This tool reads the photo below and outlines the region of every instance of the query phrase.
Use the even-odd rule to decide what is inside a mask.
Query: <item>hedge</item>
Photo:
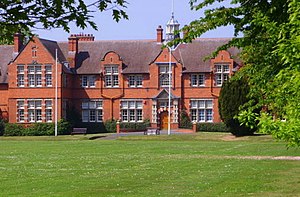
[[[55,129],[55,124],[53,123],[35,123],[26,127],[24,125],[12,123],[6,123],[5,125],[4,132],[4,136],[47,136],[54,135]],[[58,122],[58,133],[59,135],[63,135],[70,134],[71,129],[70,124],[66,121],[62,120]]]
[[[229,128],[222,122],[220,123],[197,123],[197,132],[205,131],[206,132],[230,132]]]

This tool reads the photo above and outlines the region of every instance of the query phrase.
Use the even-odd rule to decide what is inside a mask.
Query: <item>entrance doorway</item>
[[[168,128],[168,113],[166,110],[164,113],[163,111],[160,115],[160,120],[161,130],[167,130]]]

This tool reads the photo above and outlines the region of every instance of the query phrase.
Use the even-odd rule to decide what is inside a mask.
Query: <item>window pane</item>
[[[142,86],[142,82],[143,78],[142,76],[136,76],[136,86],[141,87]]]
[[[207,100],[206,103],[206,108],[212,108],[212,100]]]
[[[127,122],[128,120],[128,111],[126,110],[122,110],[122,121]]]
[[[36,121],[42,121],[42,113],[41,109],[37,109],[36,112]]]
[[[18,65],[17,68],[17,73],[20,74],[24,74],[24,66],[22,65]]]
[[[199,80],[198,84],[201,85],[205,85],[205,79],[203,74],[200,74],[198,80]]]
[[[129,76],[129,86],[133,87],[134,85],[135,87],[135,76]]]
[[[96,107],[96,101],[90,101],[89,104],[89,109],[95,109]]]
[[[110,67],[105,67],[105,74],[112,74],[112,68]]]
[[[52,73],[52,65],[46,65],[45,68],[45,72],[48,73]]]
[[[207,109],[206,112],[206,117],[207,115],[206,120],[208,121],[212,121],[213,120],[212,113],[212,109]]]
[[[28,73],[34,74],[35,72],[34,66],[28,66]]]
[[[128,108],[128,102],[126,101],[122,101],[121,104],[121,108],[124,108],[122,109],[127,108]]]
[[[82,109],[88,109],[89,107],[89,103],[87,101],[83,101],[82,104]]]
[[[51,122],[52,120],[52,110],[50,109],[46,109],[46,120],[47,122]]]
[[[89,120],[89,111],[87,110],[82,110],[82,122],[88,122]]]
[[[199,101],[192,100],[191,103],[191,108],[197,108],[197,102]]]
[[[102,110],[97,110],[97,122],[102,122],[103,120]]]
[[[119,85],[118,76],[119,75],[114,75],[112,76],[113,78],[113,85],[114,87]]]
[[[135,110],[129,110],[129,118],[131,119],[128,119],[132,122],[136,121],[135,120]]]
[[[133,101],[129,101],[129,108],[135,108],[135,102]]]
[[[136,103],[136,107],[140,109],[142,108],[142,101],[137,101]]]
[[[52,86],[52,75],[51,74],[47,74],[45,75],[46,81],[46,86]]]
[[[19,86],[24,86],[24,74],[18,74],[18,83],[17,81],[18,85]]]
[[[95,87],[95,80],[96,80],[95,76],[90,76],[89,79],[89,86],[91,87]]]
[[[191,85],[193,86],[197,86],[197,75],[191,75]]]
[[[196,109],[192,109],[191,112],[191,120],[193,121],[197,121],[197,110]]]
[[[200,109],[198,110],[199,116],[199,121],[203,121],[204,123],[205,119],[205,110],[204,109]]]
[[[139,109],[137,111],[137,121],[142,121],[143,117],[142,119],[142,111],[143,110]]]
[[[223,72],[228,73],[229,71],[229,65],[223,65]]]
[[[42,76],[39,74],[37,74],[36,77],[36,86],[41,86],[42,84]]]
[[[35,66],[35,72],[37,73],[41,73],[42,71],[41,70],[41,66]]]
[[[35,79],[34,75],[30,74],[28,75],[29,85],[29,86],[33,86],[31,87],[35,86]]]
[[[119,67],[115,66],[111,68],[113,69],[112,70],[113,74],[118,74],[118,68]]]
[[[82,76],[82,87],[87,87],[88,85],[88,80],[87,76]]]
[[[96,120],[96,111],[94,110],[90,110],[89,113],[90,118],[89,116],[90,123],[91,122],[95,122]]]
[[[112,80],[111,76],[105,76],[105,86],[107,87],[111,87],[112,85]]]
[[[37,108],[41,108],[42,106],[41,102],[42,103],[41,101],[35,101],[35,107]]]
[[[97,108],[102,108],[103,107],[102,102],[103,101],[98,101],[96,102]]]
[[[35,105],[34,101],[28,101],[28,108],[34,108],[35,106]]]
[[[204,100],[200,100],[199,103],[199,108],[205,108],[205,101]]]

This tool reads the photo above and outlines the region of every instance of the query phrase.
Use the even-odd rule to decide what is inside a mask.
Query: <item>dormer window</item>
[[[205,86],[205,75],[203,74],[192,74],[191,77],[191,86],[194,87]]]
[[[118,77],[119,73],[118,69],[118,65],[108,65],[106,66],[105,67],[105,87],[119,87],[119,79]]]
[[[91,87],[95,87],[96,81],[96,76],[92,75],[84,75],[83,77],[82,75],[81,82],[81,86],[85,88]]]
[[[225,82],[224,81],[228,80],[230,71],[229,66],[229,64],[215,64],[215,77],[216,85],[219,86],[223,86],[221,85]]]
[[[142,87],[142,83],[143,79],[142,75],[130,75],[128,78],[129,87]]]

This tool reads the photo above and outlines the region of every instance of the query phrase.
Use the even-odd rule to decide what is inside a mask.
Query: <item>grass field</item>
[[[52,137],[0,137],[0,196],[300,196],[300,160],[296,160],[300,154],[300,150],[295,148],[287,149],[283,143],[273,141],[269,136],[254,136],[234,139],[229,134],[219,133],[200,133],[189,135],[155,136],[137,136],[123,137],[116,140],[88,140],[89,136],[60,136],[56,138]]]

